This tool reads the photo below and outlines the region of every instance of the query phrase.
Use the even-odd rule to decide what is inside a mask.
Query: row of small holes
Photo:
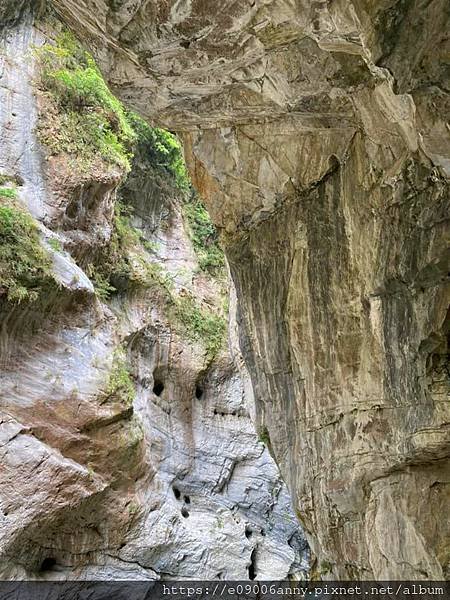
[[[165,387],[162,381],[158,379],[154,380],[153,392],[157,397],[161,396],[165,388]],[[200,400],[203,396],[204,392],[202,388],[198,386],[196,386],[195,393],[195,397]]]

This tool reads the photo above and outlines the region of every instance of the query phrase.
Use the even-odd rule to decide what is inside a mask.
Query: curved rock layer
[[[152,120],[183,133],[190,170],[221,233],[237,291],[241,345],[255,392],[257,424],[270,436],[270,445],[290,489],[316,558],[317,572],[328,578],[441,578],[449,575],[450,522],[444,518],[449,506],[450,465],[448,338],[449,334],[449,137],[445,118],[448,113],[448,44],[449,4],[444,0],[222,0],[220,7],[204,0],[53,0],[47,4],[94,50],[103,70],[122,99]]]
[[[85,164],[82,171],[59,155],[47,154],[34,135],[42,117],[42,95],[36,88],[35,52],[45,39],[41,21],[36,28],[26,22],[0,33],[0,122],[1,128],[0,173],[16,181],[16,205],[28,208],[52,257],[52,274],[58,284],[38,310],[24,301],[14,306],[7,300],[0,280],[0,579],[186,579],[303,577],[308,568],[309,551],[278,468],[252,426],[248,410],[252,404],[251,387],[236,345],[223,351],[212,364],[201,341],[189,339],[175,325],[161,297],[162,290],[126,287],[107,301],[94,295],[94,288],[79,256],[92,256],[111,241],[113,209],[124,174],[120,168]],[[132,170],[120,192],[121,199],[134,209],[134,222],[152,252],[144,256],[166,274],[180,293],[193,293],[206,304],[221,301],[215,280],[199,273],[199,265],[182,216],[183,199],[166,172],[153,163],[145,149],[137,148]]]

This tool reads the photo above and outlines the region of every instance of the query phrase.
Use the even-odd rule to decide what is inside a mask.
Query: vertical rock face
[[[218,12],[207,1],[108,3],[101,0],[53,0],[57,13],[95,49],[104,71],[122,98],[142,113],[184,133],[191,172],[222,234],[238,296],[241,345],[254,387],[258,427],[266,427],[272,447],[309,536],[321,575],[333,578],[440,578],[449,575],[449,521],[443,518],[449,501],[449,386],[448,367],[449,305],[449,145],[445,117],[448,112],[448,3],[443,0],[324,1],[308,0],[223,1]]]
[[[260,420],[268,425],[270,438],[291,489],[295,489],[306,530],[317,533],[312,547],[320,557],[323,551],[336,576],[370,574],[369,565],[377,577],[442,576],[441,568],[446,568],[448,532],[437,517],[448,501],[448,347],[448,301],[443,286],[448,264],[444,220],[448,214],[448,194],[442,180],[433,181],[431,171],[412,163],[414,183],[401,182],[398,194],[409,199],[395,202],[395,190],[385,190],[386,197],[374,196],[355,185],[358,156],[333,172],[301,200],[260,225],[228,253],[241,302],[241,322],[250,372],[256,374],[253,380],[256,397],[260,399]],[[417,169],[429,180],[419,192]],[[335,557],[345,557],[345,569]],[[279,414],[288,415],[284,422],[277,419]]]
[[[6,296],[4,279],[0,280],[0,578],[77,579],[234,578],[302,577],[308,568],[308,549],[277,466],[256,434],[247,411],[254,401],[239,351],[224,348],[212,363],[201,340],[191,340],[175,324],[159,286],[148,288],[125,284],[107,301],[94,295],[94,286],[85,262],[113,242],[114,214],[118,186],[125,178],[121,167],[97,160],[80,170],[61,153],[48,153],[35,138],[50,104],[37,88],[36,50],[45,40],[43,23],[36,29],[26,21],[2,32],[0,60],[1,185],[0,207],[4,207],[4,189],[15,191],[9,206],[28,210],[51,260],[52,276],[57,283],[40,303],[12,303]],[[191,291],[202,301],[218,303],[219,283],[198,273],[198,263],[182,215],[182,196],[167,172],[150,160],[144,148],[138,147],[132,170],[120,192],[121,200],[133,209],[134,222],[150,249],[144,257],[162,270],[180,294]]]

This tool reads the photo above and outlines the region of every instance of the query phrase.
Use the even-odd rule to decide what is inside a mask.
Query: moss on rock
[[[132,406],[136,393],[135,387],[128,366],[125,351],[121,348],[117,348],[114,354],[111,371],[107,387],[105,391],[105,395],[107,400],[115,399],[126,406]]]
[[[8,196],[0,195],[0,295],[6,295],[9,302],[18,303],[25,301],[36,301],[50,285],[55,285],[51,269],[51,258],[42,245],[39,230],[30,213]]]
[[[172,314],[181,326],[183,332],[187,337],[204,345],[209,360],[212,361],[217,355],[223,347],[226,339],[227,325],[225,319],[204,306],[200,306],[191,295],[186,294],[176,298],[172,310]]]
[[[193,190],[190,197],[183,207],[183,213],[189,228],[190,237],[197,255],[200,269],[209,273],[214,276],[224,276],[225,262],[224,254],[218,243],[218,233],[204,205],[196,193]]]

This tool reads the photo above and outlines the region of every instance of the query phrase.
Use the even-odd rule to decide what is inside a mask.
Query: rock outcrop
[[[38,130],[56,120],[49,98],[39,89],[36,62],[49,29],[43,22],[35,26],[22,14],[21,23],[0,32],[0,121],[2,134],[0,148],[0,205],[21,218],[49,256],[43,291],[36,301],[27,301],[38,289],[19,288],[20,300],[9,298],[6,281],[0,280],[0,579],[109,579],[302,577],[308,568],[308,547],[292,509],[289,493],[268,450],[255,433],[249,415],[253,401],[247,375],[235,342],[230,351],[224,345],[213,361],[202,339],[192,339],[175,323],[167,293],[192,294],[213,313],[220,310],[224,283],[201,273],[182,213],[183,197],[167,173],[136,148],[134,166],[119,195],[133,211],[131,219],[143,241],[141,260],[152,265],[151,284],[117,278],[113,295],[88,263],[117,241],[114,235],[118,189],[124,178],[124,168],[97,157],[80,168],[63,152],[49,152],[37,139]],[[138,235],[123,215],[119,223],[135,245]],[[201,319],[200,307],[193,315]]]
[[[149,119],[183,133],[191,174],[221,232],[237,293],[241,343],[255,393],[257,426],[267,430],[271,447],[283,473],[317,559],[316,570],[328,578],[440,578],[449,576],[449,521],[442,516],[448,511],[450,466],[448,339],[449,333],[449,137],[445,117],[448,112],[448,3],[443,0],[334,0],[222,0],[220,7],[201,0],[154,1],[54,0],[49,3],[95,53],[106,76],[122,99]]]

